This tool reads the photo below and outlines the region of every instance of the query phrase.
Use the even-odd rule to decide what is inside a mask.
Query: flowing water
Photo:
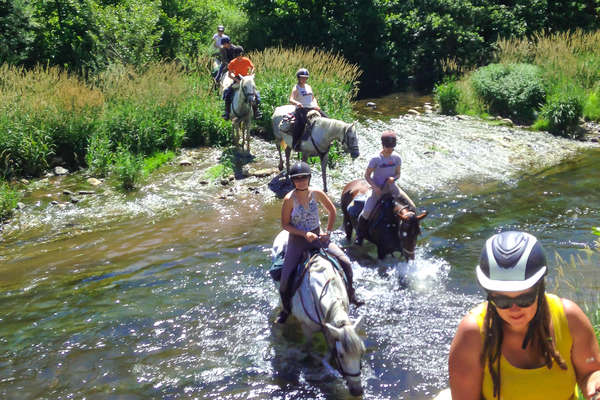
[[[278,232],[281,201],[269,187],[277,187],[277,177],[237,179],[227,186],[204,183],[206,170],[218,160],[218,149],[195,149],[185,156],[193,160],[193,167],[166,166],[136,193],[125,195],[111,188],[108,182],[76,204],[67,203],[62,190],[89,189],[81,173],[39,181],[28,190],[25,209],[2,229],[0,264],[0,399],[179,399],[350,399],[343,382],[320,363],[326,351],[322,337],[316,337],[308,351],[296,321],[281,327],[272,323],[278,311],[278,294],[268,275],[271,242]],[[351,318],[363,315],[366,348],[362,378],[366,399],[426,399],[447,385],[447,353],[456,325],[465,312],[483,299],[472,274],[483,242],[490,234],[507,229],[524,229],[540,237],[550,255],[578,261],[571,266],[550,269],[551,287],[561,294],[583,301],[594,301],[599,284],[597,253],[584,249],[594,245],[591,227],[600,225],[600,180],[597,172],[600,150],[587,144],[555,138],[550,135],[488,125],[480,121],[429,115],[388,118],[381,122],[365,118],[358,126],[361,156],[352,162],[347,158],[329,174],[330,196],[338,204],[343,184],[363,174],[369,156],[378,152],[380,131],[393,127],[400,136],[398,150],[404,161],[401,183],[420,208],[428,210],[415,262],[408,264],[390,257],[378,262],[374,245],[351,246],[339,229],[332,238],[346,249],[353,262],[359,295],[367,304],[351,311]],[[276,165],[274,145],[255,139],[252,145],[256,168]],[[322,185],[318,174],[311,183]]]

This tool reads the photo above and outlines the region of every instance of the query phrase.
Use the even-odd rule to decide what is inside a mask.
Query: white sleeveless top
[[[296,93],[295,100],[300,102],[303,107],[315,107],[316,105],[314,101],[314,97],[312,89],[310,85],[306,84],[304,88],[300,87],[297,83],[296,88]]]

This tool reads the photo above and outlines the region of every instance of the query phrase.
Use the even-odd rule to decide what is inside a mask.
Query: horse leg
[[[328,159],[328,154],[324,154],[326,155],[320,156],[321,160],[320,159],[321,163],[322,176],[324,192],[327,192],[326,172],[327,163]]]
[[[286,178],[289,178],[290,164],[291,151],[291,147],[287,146],[285,150],[286,162]]]
[[[278,142],[276,138],[276,146],[278,151],[279,159],[279,163],[278,167],[279,171],[282,171],[283,169],[283,163],[281,147],[281,140],[279,141]]]
[[[352,233],[353,229],[352,223],[346,211],[344,209],[343,211],[343,225],[345,230],[346,236],[348,241],[350,241],[352,237]]]

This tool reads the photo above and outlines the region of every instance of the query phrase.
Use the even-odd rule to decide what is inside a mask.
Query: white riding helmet
[[[509,231],[494,235],[487,240],[481,254],[480,262],[476,269],[476,275],[481,286],[488,291],[501,291],[510,292],[526,290],[536,285],[547,273],[547,263],[544,249],[537,239],[532,234],[516,231]]]

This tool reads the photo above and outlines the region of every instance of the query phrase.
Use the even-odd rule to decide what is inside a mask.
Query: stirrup
[[[357,236],[354,241],[354,244],[360,246],[362,246],[364,239],[363,237],[359,236]]]

